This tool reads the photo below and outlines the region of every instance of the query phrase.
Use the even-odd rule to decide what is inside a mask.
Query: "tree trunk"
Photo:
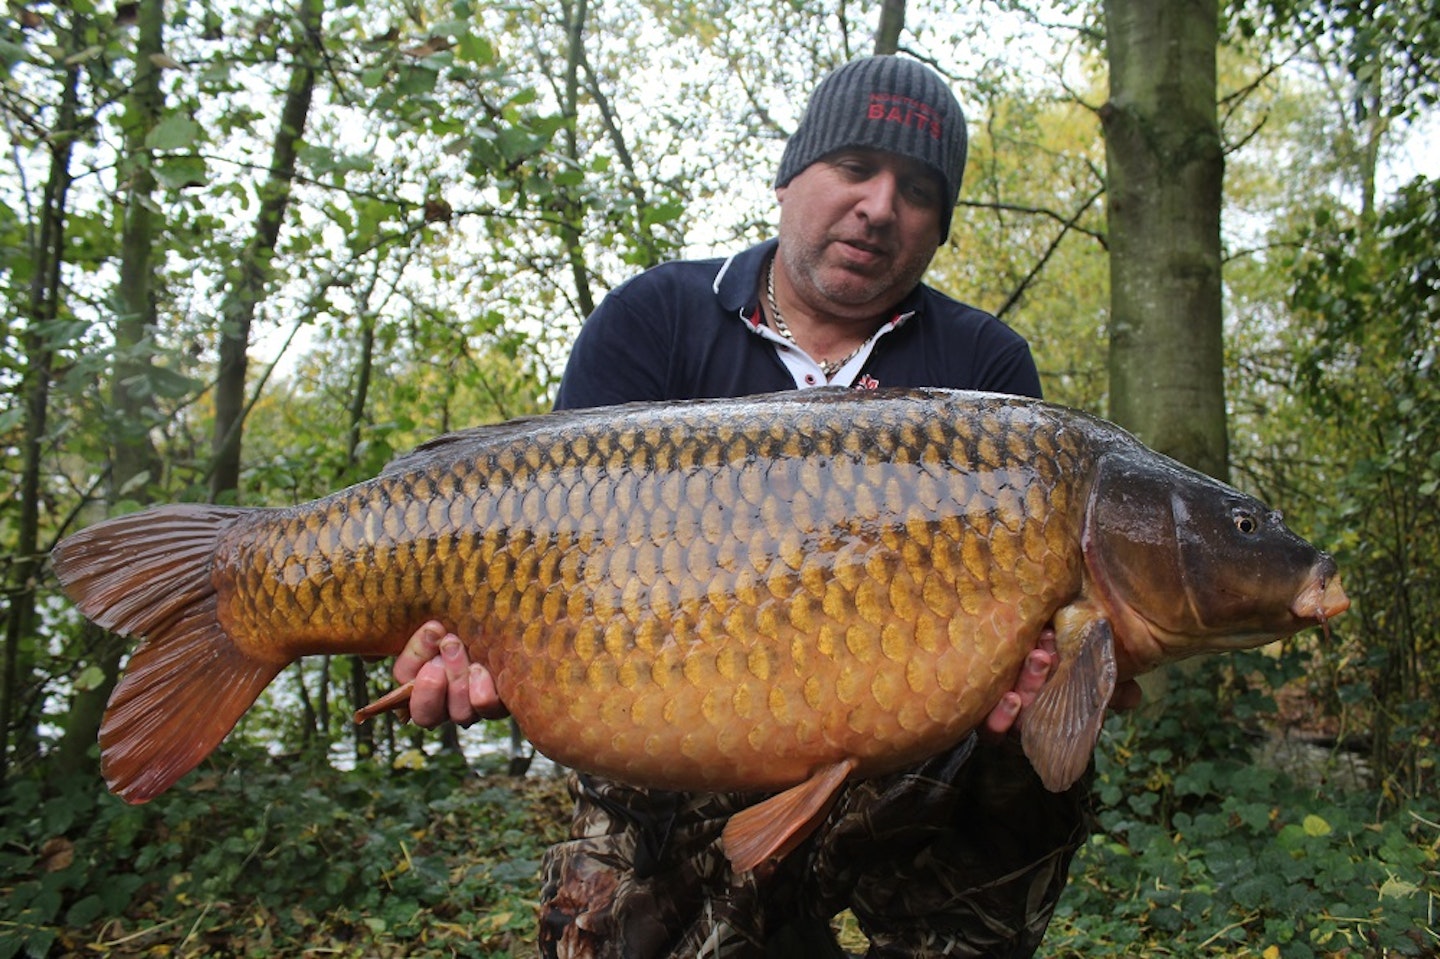
[[[1109,339],[1109,416],[1155,449],[1219,479],[1228,478],[1228,441],[1224,389],[1220,222],[1223,162],[1217,115],[1218,8],[1215,0],[1104,0],[1110,95],[1101,112],[1107,156],[1107,200],[1111,303]],[[1141,679],[1149,710],[1162,709],[1174,670],[1189,671],[1193,664],[1153,671]]]
[[[1104,0],[1111,96],[1100,112],[1106,140],[1111,297],[1109,356],[1110,416],[1155,449],[1223,480],[1228,472],[1222,324],[1220,217],[1223,159],[1216,109],[1218,12],[1215,0]]]
[[[883,0],[875,39],[874,54],[879,55],[892,55],[898,52],[899,41],[904,25],[906,6],[905,0]]]
[[[357,359],[356,383],[348,410],[347,473],[353,474],[358,460],[358,452],[373,369],[375,342],[375,314],[367,310],[361,314],[360,353]],[[357,711],[369,702],[367,663],[362,656],[350,656],[351,680],[350,687],[351,709]],[[351,723],[356,761],[374,756],[376,751],[374,731],[375,723]]]
[[[50,168],[41,206],[36,242],[32,252],[34,267],[26,310],[28,318],[22,339],[26,362],[20,386],[23,405],[21,436],[21,476],[18,490],[19,512],[15,540],[15,560],[6,584],[8,604],[4,633],[3,675],[0,679],[0,784],[5,781],[12,757],[26,762],[35,756],[36,746],[35,716],[21,716],[20,702],[22,691],[32,686],[33,649],[22,650],[22,644],[32,643],[37,585],[43,564],[40,546],[41,477],[43,441],[46,434],[53,355],[49,328],[56,318],[61,286],[67,196],[72,179],[70,165],[78,120],[79,64],[66,68],[60,103],[49,141],[51,145]]]
[[[123,122],[125,151],[118,174],[121,186],[121,256],[116,294],[115,357],[111,387],[112,432],[110,502],[129,499],[148,504],[152,498],[148,491],[159,479],[161,464],[149,432],[157,416],[144,383],[150,378],[156,308],[152,286],[156,224],[152,196],[156,186],[147,138],[162,118],[164,103],[158,59],[164,48],[164,0],[146,0],[137,6],[135,78],[126,101]],[[120,662],[128,645],[120,636],[94,630],[86,659],[99,667],[104,681],[75,692],[55,759],[58,773],[82,772],[96,764],[89,747],[96,742],[105,706],[118,679]]]
[[[371,700],[365,660],[358,656],[353,656],[349,683],[351,703],[357,710]],[[375,756],[374,724],[369,722],[353,723],[355,756],[356,765]]]
[[[321,667],[317,693],[317,724],[316,729],[319,735],[328,746],[331,737],[330,716],[331,686],[331,666],[332,658],[329,654],[321,658]]]
[[[296,44],[295,61],[274,142],[268,179],[260,191],[260,204],[254,234],[242,254],[220,309],[219,370],[215,390],[215,421],[212,442],[213,463],[210,484],[211,501],[238,497],[250,330],[258,303],[262,300],[272,272],[270,267],[290,197],[298,151],[301,145],[316,82],[323,5],[321,0],[303,0]]]
[[[584,56],[584,34],[588,11],[587,0],[562,4],[567,30],[567,49],[562,110],[567,121],[564,133],[566,156],[577,166],[581,165],[576,128],[578,119],[579,75]],[[563,218],[560,230],[575,287],[578,310],[587,317],[596,308],[582,242],[582,232],[584,212],[583,204],[573,199],[568,190],[557,198]]]
[[[109,697],[119,678],[121,657],[127,645],[122,638],[88,622],[81,625],[82,647],[90,653],[83,658],[99,666],[103,677],[99,683],[76,692],[64,719],[64,732],[54,752],[51,768],[57,778],[83,773],[93,776],[98,775],[98,764],[92,749],[96,743]]]
[[[145,146],[148,137],[161,120],[165,103],[161,85],[162,70],[156,63],[164,49],[164,0],[146,0],[138,5],[134,80],[127,98],[124,121],[125,149],[121,170],[121,263],[117,290],[116,357],[111,394],[117,429],[112,452],[112,499],[130,497],[149,502],[143,488],[158,483],[161,465],[149,431],[157,416],[143,386],[152,370],[151,353],[156,322],[156,306],[153,289],[156,218],[152,197],[156,186],[152,152]]]

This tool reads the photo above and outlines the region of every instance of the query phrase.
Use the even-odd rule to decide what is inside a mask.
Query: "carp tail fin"
[[[203,596],[213,594],[210,576],[213,555],[224,528],[248,510],[195,504],[181,504],[153,508],[101,521],[63,539],[51,552],[52,566],[66,595],[97,625],[122,634],[145,636]]]
[[[105,629],[142,638],[108,704],[100,729],[101,767],[109,789],[130,803],[142,803],[161,793],[210,754],[284,665],[252,659],[236,646],[217,618],[218,602],[211,576],[213,558],[220,536],[245,509],[195,505],[159,507],[97,523],[63,540],[51,553],[52,564],[64,591],[88,618]]]
[[[124,676],[109,700],[100,730],[101,770],[109,789],[129,803],[144,803],[165,791],[212,752],[284,666],[245,657],[216,618],[216,599],[213,593],[148,637],[130,658]]]
[[[1059,636],[1060,659],[1052,676],[1023,714],[1022,741],[1024,751],[1047,789],[1057,793],[1066,790],[1084,775],[1101,731],[1107,706],[1115,689],[1117,673],[1112,629],[1107,621],[1098,617],[1082,623],[1077,636]]]
[[[853,757],[819,768],[804,782],[731,816],[723,832],[723,846],[734,871],[738,873],[754,869],[766,860],[786,856],[823,822],[838,796],[841,787],[857,764]]]

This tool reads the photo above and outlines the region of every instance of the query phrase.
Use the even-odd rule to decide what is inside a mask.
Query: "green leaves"
[[[1324,956],[1346,947],[1367,954],[1420,955],[1439,941],[1426,902],[1440,891],[1440,828],[1433,804],[1417,806],[1386,818],[1375,818],[1364,794],[1326,798],[1240,756],[1233,760],[1194,762],[1174,772],[1178,809],[1166,817],[1158,805],[1132,802],[1145,784],[1115,767],[1108,750],[1101,750],[1099,830],[1079,852],[1046,947],[1055,955],[1258,955],[1278,945],[1276,956]]]
[[[178,190],[202,187],[209,183],[209,175],[206,163],[201,157],[183,155],[161,158],[152,168],[157,181],[161,187],[170,190]]]
[[[1291,300],[1311,335],[1296,347],[1299,396],[1311,406],[1330,441],[1324,449],[1330,478],[1318,512],[1322,531],[1335,545],[1355,611],[1339,628],[1350,640],[1329,684],[1348,715],[1375,729],[1378,765],[1387,772],[1388,795],[1417,795],[1433,788],[1435,766],[1425,757],[1440,711],[1430,691],[1440,679],[1440,640],[1427,625],[1440,615],[1440,532],[1429,519],[1440,511],[1440,379],[1434,375],[1435,356],[1440,350],[1440,263],[1434,249],[1434,228],[1440,220],[1440,183],[1421,180],[1408,184],[1372,223],[1332,214],[1315,218],[1308,236],[1310,252],[1296,271]]]
[[[202,137],[201,126],[189,116],[179,113],[169,113],[150,131],[145,140],[145,145],[148,149],[166,151],[188,149],[194,148]]]
[[[144,807],[129,807],[105,794],[93,777],[71,782],[52,792],[22,779],[0,794],[0,956],[45,956],[58,942],[65,952],[115,939],[118,928],[151,951],[170,949],[201,931],[211,946],[235,955],[291,953],[347,941],[363,942],[373,954],[493,956],[534,937],[533,899],[541,850],[564,833],[563,780],[480,780],[459,764],[432,761],[422,773],[333,772],[322,768],[271,768],[252,762],[245,776],[202,776]]]

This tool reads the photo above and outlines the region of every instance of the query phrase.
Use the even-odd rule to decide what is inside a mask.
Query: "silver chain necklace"
[[[782,317],[776,301],[774,283],[774,273],[775,257],[771,257],[767,273],[767,299],[776,332],[800,350],[798,343]],[[863,349],[865,343],[863,342],[840,360],[833,361],[822,359],[816,361],[828,381]]]

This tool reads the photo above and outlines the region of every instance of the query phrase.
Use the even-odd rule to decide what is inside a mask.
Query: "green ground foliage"
[[[532,956],[539,859],[545,845],[562,837],[569,814],[563,780],[550,774],[519,779],[468,770],[458,759],[430,759],[419,769],[341,771],[227,747],[178,788],[143,807],[126,807],[89,778],[65,783],[16,780],[0,798],[0,959],[16,956]],[[1190,735],[1182,709],[1148,728],[1139,717],[1112,718],[1096,769],[1097,830],[1079,857],[1042,954],[1056,957],[1155,956],[1359,957],[1440,955],[1440,800],[1414,801],[1379,815],[1377,796],[1363,790],[1344,793],[1299,783],[1248,756],[1243,744]],[[838,921],[846,944],[857,949],[862,942],[849,916]]]
[[[1341,775],[1348,763],[1337,748],[1305,772],[1292,775],[1257,757],[1264,743],[1240,723],[1214,724],[1217,667],[1202,671],[1198,688],[1173,694],[1159,719],[1141,713],[1110,718],[1095,767],[1096,830],[1078,855],[1043,951],[1055,957],[1125,956],[1248,957],[1279,959],[1440,955],[1440,801],[1433,794],[1396,802]],[[1227,713],[1244,716],[1248,694],[1230,698]]]
[[[64,783],[14,782],[0,799],[0,956],[281,956],[320,953],[333,956],[503,956],[532,954],[539,859],[544,846],[560,838],[568,818],[563,779],[552,777],[521,779],[473,773],[458,760],[430,760],[423,769],[338,771],[323,764],[289,763],[227,749],[179,787],[145,806],[126,806],[93,779]]]

